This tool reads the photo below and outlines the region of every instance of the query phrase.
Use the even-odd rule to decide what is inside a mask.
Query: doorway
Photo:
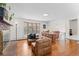
[[[70,20],[69,24],[70,24],[69,34],[72,35],[77,35],[77,27],[78,29],[77,25],[77,21],[79,20],[75,19],[72,19],[74,20]]]

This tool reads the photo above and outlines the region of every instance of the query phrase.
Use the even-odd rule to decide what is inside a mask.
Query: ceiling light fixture
[[[43,14],[43,16],[48,16],[48,14]]]

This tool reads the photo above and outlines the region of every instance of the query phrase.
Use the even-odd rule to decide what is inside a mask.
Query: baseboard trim
[[[17,40],[10,40],[13,41],[17,41],[26,40],[28,39],[21,39]]]

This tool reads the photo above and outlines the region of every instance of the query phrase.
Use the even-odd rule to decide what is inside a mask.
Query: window
[[[24,34],[35,33],[40,33],[40,23],[36,23],[24,22]]]

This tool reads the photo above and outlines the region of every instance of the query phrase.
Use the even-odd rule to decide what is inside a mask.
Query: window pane
[[[39,23],[35,23],[25,22],[24,25],[24,34],[25,34],[28,33],[26,34],[35,33],[40,33],[40,24]]]

